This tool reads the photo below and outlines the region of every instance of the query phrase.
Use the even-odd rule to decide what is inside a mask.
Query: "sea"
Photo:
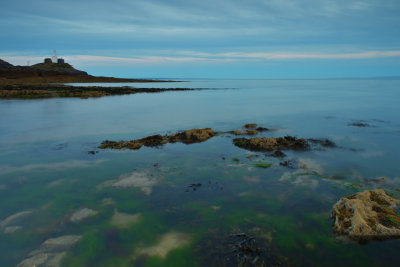
[[[400,80],[379,79],[311,80],[244,80],[188,79],[181,82],[106,84],[84,84],[102,86],[131,86],[139,88],[193,88],[199,90],[109,96],[85,99],[75,98],[59,98],[28,100],[0,100],[0,266],[8,266],[97,266],[399,266],[400,240],[373,241],[360,244],[333,231],[332,207],[342,197],[366,190],[380,188],[400,200]],[[239,137],[225,132],[241,129],[247,123],[254,123],[269,130],[258,133],[257,137],[274,137],[293,136],[299,138],[330,139],[336,147],[318,147],[305,151],[283,151],[286,157],[274,157],[268,152],[252,152],[233,145],[233,139]],[[171,134],[194,128],[209,128],[222,133],[204,142],[192,144],[172,143],[157,147],[143,147],[138,150],[98,149],[103,140],[130,140],[158,134]]]

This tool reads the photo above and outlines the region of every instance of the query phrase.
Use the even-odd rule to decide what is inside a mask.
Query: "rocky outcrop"
[[[290,136],[283,137],[277,137],[279,138],[271,137],[257,137],[248,139],[246,138],[238,138],[233,140],[233,144],[241,148],[247,149],[253,151],[259,151],[282,150],[286,149],[295,150],[306,150],[310,148],[309,142],[303,138],[298,138]]]
[[[369,190],[341,198],[333,207],[332,214],[334,221],[334,230],[337,234],[346,235],[352,239],[359,242],[365,242],[373,240],[380,240],[396,238],[400,238],[400,217],[396,212],[394,208],[399,204],[399,201],[387,195],[385,191],[381,189],[374,190]]]
[[[174,143],[179,142],[187,144],[198,143],[203,142],[218,134],[210,128],[204,128],[202,129],[194,129],[188,130],[174,134],[170,135],[156,135],[145,137],[145,138],[126,141],[111,141],[107,140],[102,142],[99,148],[104,149],[108,148],[115,149],[130,149],[135,150],[139,149],[143,146],[150,147],[158,147],[168,143]]]
[[[188,130],[175,134],[171,135],[169,138],[169,142],[173,143],[176,142],[181,142],[187,144],[189,144],[203,142],[218,134],[215,132],[210,128],[203,128],[201,129],[194,129]]]

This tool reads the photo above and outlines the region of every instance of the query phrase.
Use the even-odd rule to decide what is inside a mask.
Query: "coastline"
[[[158,93],[170,91],[191,91],[196,90],[191,88],[135,88],[126,86],[122,87],[110,87],[88,86],[75,86],[59,84],[33,84],[27,85],[10,85],[0,86],[0,99],[37,99],[46,98],[69,97],[77,97],[81,98],[98,97],[114,95],[124,95],[140,93]]]
[[[87,75],[88,74],[71,68],[67,70],[74,74],[64,72],[66,70],[48,70],[20,67],[12,67],[9,69],[0,69],[0,99],[34,99],[45,98],[68,97],[78,97],[82,98],[97,97],[112,95],[120,95],[140,93],[155,93],[169,91],[185,91],[194,89],[182,88],[173,88],[169,89],[163,88],[135,88],[126,86],[122,87],[112,86],[108,87],[90,86],[79,86],[65,85],[68,83],[143,83],[178,82],[170,80],[134,79],[97,76]]]

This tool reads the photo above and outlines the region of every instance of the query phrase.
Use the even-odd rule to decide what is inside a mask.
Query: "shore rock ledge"
[[[266,138],[268,137],[259,137],[247,139],[248,138],[237,138],[233,140],[234,145],[238,146],[238,147],[253,151],[266,151],[273,150],[277,149],[306,150],[310,148],[310,146],[307,140],[303,138],[298,138],[290,136],[286,136],[284,137],[280,137],[276,138],[272,137]]]
[[[381,189],[377,189],[375,190],[369,190],[361,192],[342,198],[333,206],[332,215],[334,219],[334,228],[335,232],[341,235],[346,235],[358,242],[365,242],[373,240],[383,240],[387,239],[400,238],[400,216],[396,213],[395,208],[399,203],[399,201],[387,195],[385,191]]]
[[[194,129],[188,130],[170,135],[156,135],[145,137],[145,138],[126,141],[108,141],[110,140],[103,141],[99,147],[101,149],[111,148],[112,149],[130,149],[135,150],[139,149],[143,146],[150,147],[159,147],[165,144],[169,143],[173,143],[180,142],[186,144],[190,144],[203,142],[218,134],[210,128],[204,128],[202,129]]]

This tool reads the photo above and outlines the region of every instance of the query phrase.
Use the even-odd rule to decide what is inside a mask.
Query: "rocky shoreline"
[[[114,95],[124,95],[140,93],[156,93],[172,91],[188,91],[199,90],[201,89],[183,88],[147,88],[119,87],[110,87],[88,86],[72,86],[57,84],[46,84],[44,85],[12,85],[0,86],[0,99],[31,99],[46,98],[69,97],[77,97],[81,98],[98,97]]]
[[[32,99],[43,98],[66,97],[79,97],[83,98],[140,93],[155,93],[169,91],[183,91],[194,90],[187,88],[145,88],[121,87],[72,86],[63,84],[70,83],[143,83],[174,82],[169,80],[136,79],[132,79],[108,77],[98,77],[90,75],[83,71],[78,70],[66,63],[62,64],[48,63],[41,63],[31,66],[15,66],[0,59],[0,99]]]

